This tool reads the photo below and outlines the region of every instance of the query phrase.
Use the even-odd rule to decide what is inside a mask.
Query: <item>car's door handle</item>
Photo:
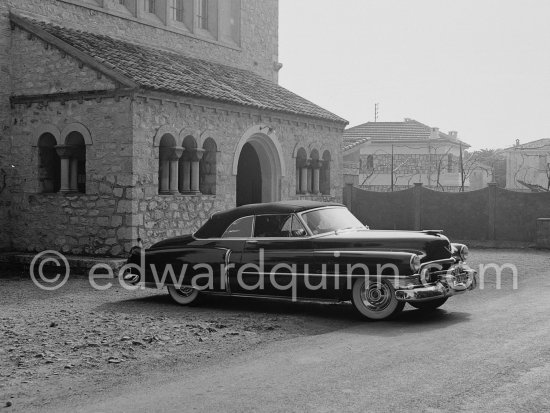
[[[246,240],[247,244],[257,244],[258,242],[258,240],[247,240],[247,242]]]

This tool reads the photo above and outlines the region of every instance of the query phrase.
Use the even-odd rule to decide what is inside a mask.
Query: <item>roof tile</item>
[[[190,57],[171,51],[161,50],[116,39],[103,35],[75,30],[17,16],[17,18],[25,20],[33,26],[43,30],[131,80],[146,89],[210,99],[223,102],[321,119],[341,123],[347,123],[347,121],[282,87],[249,71]]]

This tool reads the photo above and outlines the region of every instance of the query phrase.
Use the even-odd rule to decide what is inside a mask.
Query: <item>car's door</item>
[[[303,275],[304,267],[311,259],[311,243],[303,226],[294,214],[255,215],[253,237],[244,243],[239,269],[230,279],[231,293],[290,297],[296,296],[299,279]]]

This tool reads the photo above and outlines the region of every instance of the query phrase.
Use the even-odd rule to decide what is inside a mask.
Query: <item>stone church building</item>
[[[1,0],[0,11],[0,250],[35,251],[53,249],[72,254],[124,256],[140,236],[148,244],[163,238],[188,233],[198,228],[213,212],[248,203],[300,198],[304,199],[341,200],[342,187],[342,133],[348,122],[278,85],[278,5],[276,0]]]

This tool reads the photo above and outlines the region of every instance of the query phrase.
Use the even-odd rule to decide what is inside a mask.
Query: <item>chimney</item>
[[[520,141],[521,140],[517,139],[516,140],[515,146],[518,147],[520,146]]]
[[[413,120],[410,118],[404,118],[404,122],[410,122]]]
[[[457,131],[449,131],[448,134],[451,138],[456,139],[457,139],[457,133],[458,135]]]
[[[432,127],[431,130],[430,135],[430,139],[438,139],[439,137],[439,128],[437,127]]]

